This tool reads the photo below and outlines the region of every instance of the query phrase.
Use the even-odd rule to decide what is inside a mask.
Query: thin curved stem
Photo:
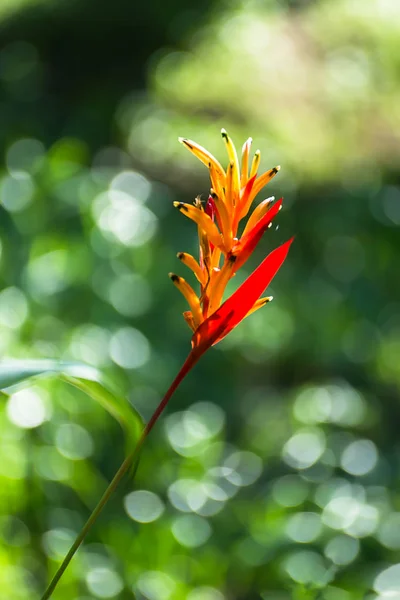
[[[143,431],[134,449],[125,459],[119,468],[100,500],[82,529],[78,535],[40,600],[49,600],[63,574],[83,541],[117,487],[134,462],[139,459],[141,449],[146,439],[156,423],[159,417],[165,408],[169,400],[182,381],[201,356],[202,352],[192,350],[189,354],[185,362],[165,395],[159,404]]]

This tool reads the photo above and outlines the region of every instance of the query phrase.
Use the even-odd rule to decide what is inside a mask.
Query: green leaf
[[[48,360],[9,360],[0,362],[0,393],[3,397],[2,391],[11,387],[26,384],[33,378],[53,376],[57,376],[62,380],[78,388],[106,409],[121,425],[124,429],[127,437],[128,451],[133,448],[144,426],[142,418],[136,410],[129,404],[127,400],[104,384],[102,374],[96,369],[88,365],[77,363]]]

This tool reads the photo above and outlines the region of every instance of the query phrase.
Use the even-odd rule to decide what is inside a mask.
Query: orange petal
[[[183,316],[186,322],[190,328],[194,331],[196,330],[196,326],[194,322],[193,316],[191,311],[185,311],[183,314]]]
[[[223,179],[225,177],[225,173],[223,168],[217,159],[207,150],[195,142],[191,140],[184,138],[178,138],[181,143],[187,148],[202,162],[207,166],[212,163],[219,176]]]
[[[202,309],[201,311],[200,301],[198,297],[191,286],[185,281],[185,279],[173,273],[169,273],[170,278],[174,284],[183,295],[187,301],[190,307],[192,313],[194,325],[195,324],[197,328],[203,320]]]
[[[239,198],[240,188],[240,178],[239,163],[237,154],[236,149],[231,139],[228,135],[225,129],[221,129],[221,133],[223,138],[226,145],[230,163],[232,164],[232,188],[233,204],[235,204],[235,200]]]
[[[231,220],[227,209],[225,204],[215,192],[212,188],[210,193],[215,205],[216,211],[218,215],[220,223],[220,228],[223,235],[226,248],[229,252],[232,246],[233,238]]]
[[[234,200],[234,184],[233,180],[234,172],[234,163],[230,162],[227,169],[226,179],[225,198],[227,208],[228,212],[233,214]]]
[[[261,157],[261,153],[260,150],[257,150],[253,158],[251,168],[250,174],[250,178],[255,177],[253,176],[257,175],[258,168],[260,161]]]
[[[269,296],[267,297],[261,298],[255,302],[253,306],[246,315],[245,319],[247,317],[273,300],[273,296]]]
[[[199,264],[193,256],[185,252],[181,252],[177,254],[178,259],[189,268],[193,271],[197,279],[201,284],[205,285],[207,279],[207,275],[201,268]]]
[[[251,147],[252,141],[251,136],[244,144],[242,148],[241,177],[241,187],[243,188],[246,184],[248,180],[249,159],[249,155]]]
[[[246,215],[248,211],[250,206],[249,199],[254,183],[256,179],[256,174],[249,178],[244,189],[241,194],[240,204],[237,208],[235,219],[235,227],[233,227],[234,233],[236,233],[238,224],[241,219]]]
[[[221,253],[221,250],[218,248],[214,248],[212,252],[211,259],[211,270],[218,269],[219,269]]]
[[[208,311],[210,315],[218,308],[221,303],[222,298],[227,284],[229,280],[234,274],[234,264],[236,260],[236,256],[231,256],[227,259],[226,259],[221,269],[217,274],[215,278],[210,287],[209,296],[209,307]]]
[[[256,207],[251,215],[248,220],[242,234],[243,238],[269,210],[273,201],[275,200],[275,197],[271,197],[264,200]]]
[[[220,233],[216,225],[208,215],[202,210],[194,206],[180,202],[174,202],[173,205],[189,218],[196,222],[201,229],[206,233],[210,241],[216,246],[224,250],[224,244]]]
[[[250,205],[253,200],[261,190],[262,188],[266,186],[273,177],[277,174],[280,169],[280,166],[277,166],[264,173],[257,178],[252,189],[249,201]]]

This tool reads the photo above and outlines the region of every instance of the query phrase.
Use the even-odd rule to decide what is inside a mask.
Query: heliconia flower
[[[143,445],[177,388],[206,350],[220,341],[245,318],[272,300],[271,296],[261,297],[287,256],[293,238],[272,251],[227,300],[223,300],[224,292],[229,281],[250,257],[262,236],[282,207],[282,199],[273,204],[274,198],[265,199],[255,208],[243,229],[241,237],[237,237],[240,221],[246,217],[253,201],[262,188],[278,173],[279,167],[275,167],[257,177],[261,151],[256,151],[250,165],[249,157],[252,140],[248,139],[243,146],[241,166],[234,145],[225,130],[221,130],[228,154],[229,162],[226,172],[217,160],[204,148],[192,141],[180,137],[181,142],[208,167],[211,181],[210,194],[204,206],[198,197],[192,205],[179,202],[173,203],[179,210],[197,224],[199,243],[199,260],[186,252],[179,252],[177,256],[193,273],[200,287],[198,295],[188,282],[178,275],[170,274],[172,281],[185,297],[190,309],[182,314],[193,332],[191,349],[183,365],[144,428],[134,449],[124,460],[101,499],[77,537],[43,595],[41,600],[48,600],[72,558],[122,478],[138,460]]]
[[[174,206],[197,224],[199,243],[199,260],[184,252],[177,253],[178,258],[192,270],[200,286],[199,294],[183,277],[170,273],[171,280],[184,296],[190,308],[182,314],[193,332],[192,347],[197,355],[222,339],[247,316],[265,305],[272,297],[259,298],[286,258],[292,239],[273,251],[236,291],[223,303],[224,292],[229,281],[250,257],[262,236],[282,207],[282,198],[274,203],[273,197],[263,201],[255,208],[243,229],[241,237],[237,237],[240,221],[246,217],[254,199],[260,191],[279,171],[279,165],[257,176],[261,155],[257,149],[250,165],[249,158],[252,140],[248,139],[243,146],[241,166],[234,145],[224,128],[221,132],[228,154],[229,162],[226,172],[217,159],[204,148],[191,140],[180,137],[179,141],[207,166],[210,174],[211,186],[210,194],[204,206],[198,197],[193,205],[175,201]]]

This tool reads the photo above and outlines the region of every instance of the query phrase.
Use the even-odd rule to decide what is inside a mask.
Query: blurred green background
[[[173,200],[189,201],[208,192],[208,171],[177,142],[178,135],[195,139],[227,163],[219,130],[224,126],[239,147],[250,134],[262,154],[262,170],[281,164],[282,170],[260,197],[285,196],[284,210],[258,247],[247,273],[275,246],[296,234],[289,258],[269,289],[275,301],[245,321],[216,348],[209,351],[178,391],[146,447],[135,482],[125,481],[74,560],[53,598],[60,600],[110,598],[147,600],[400,600],[400,280],[399,276],[400,174],[400,2],[394,0],[209,0],[197,4],[180,1],[136,3],[129,0],[0,0],[0,250],[0,348],[2,357],[77,360],[100,368],[147,420],[189,351],[190,332],[180,315],[187,307],[166,276],[170,270],[186,275],[175,255],[179,251],[196,252],[196,228],[171,207]],[[38,380],[14,391],[1,405],[0,468],[0,599],[36,600],[125,455],[119,425],[97,403],[63,382]]]

